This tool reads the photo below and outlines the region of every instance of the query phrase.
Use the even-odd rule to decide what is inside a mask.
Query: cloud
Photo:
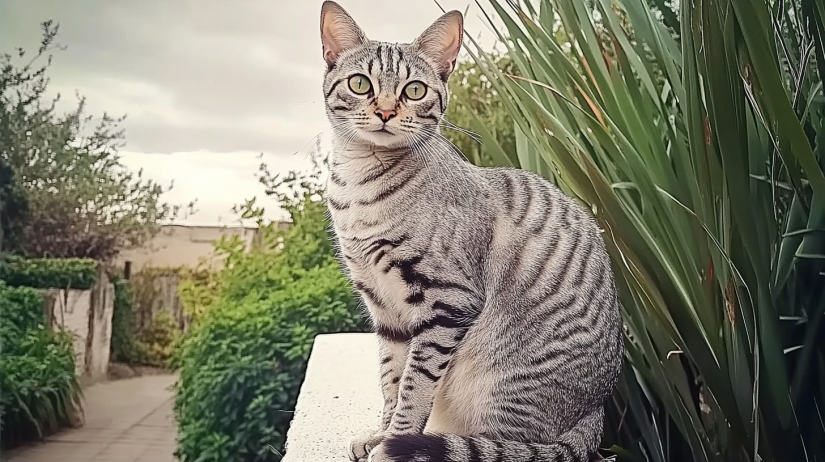
[[[178,187],[169,194],[171,202],[185,202],[196,196],[205,219],[213,219],[254,191],[250,177],[258,166],[253,157],[264,152],[277,172],[300,164],[313,137],[328,129],[324,114],[321,87],[323,72],[318,24],[321,0],[21,0],[0,2],[0,41],[6,53],[12,45],[35,51],[40,39],[39,23],[50,18],[61,25],[58,41],[68,47],[65,52],[57,52],[50,72],[52,91],[64,94],[63,108],[77,103],[71,96],[76,90],[87,97],[87,110],[92,114],[128,115],[124,125],[127,142],[123,158],[134,168],[144,167],[147,177],[164,181],[174,178]],[[433,0],[377,2],[373,0],[339,0],[371,38],[392,42],[411,42],[442,13]],[[475,38],[481,32],[483,44],[493,42],[472,0],[442,0],[444,8],[464,11],[468,4],[473,4],[465,26]]]
[[[263,186],[258,182],[256,174],[261,163],[266,163],[271,169],[284,172],[292,170],[305,171],[312,167],[307,157],[300,155],[278,156],[272,155],[260,157],[260,153],[249,151],[225,152],[197,151],[193,152],[175,152],[170,155],[122,151],[122,162],[133,171],[142,171],[144,178],[149,178],[165,187],[173,185],[172,189],[165,195],[164,200],[173,205],[185,205],[195,200],[197,212],[183,221],[205,224],[226,223],[235,222],[237,218],[231,211],[233,206],[255,197],[259,206],[265,207],[269,219],[283,219],[284,215],[275,202],[266,196]]]

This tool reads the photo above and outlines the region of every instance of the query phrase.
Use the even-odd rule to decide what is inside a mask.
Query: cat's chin
[[[388,148],[396,148],[405,145],[405,139],[402,135],[394,134],[385,130],[381,130],[377,131],[362,131],[358,134],[361,139],[373,145]]]

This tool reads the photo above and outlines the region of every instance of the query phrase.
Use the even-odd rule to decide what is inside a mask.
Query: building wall
[[[249,249],[259,234],[257,228],[251,227],[167,225],[162,227],[161,232],[142,247],[123,252],[118,259],[119,266],[123,267],[126,262],[131,262],[131,271],[136,272],[145,267],[177,267],[181,266],[196,267],[201,258],[209,258],[213,251],[213,242],[224,236],[239,236]],[[221,260],[215,260],[215,266],[220,266]]]

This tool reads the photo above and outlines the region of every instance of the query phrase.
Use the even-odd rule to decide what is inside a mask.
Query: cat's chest
[[[400,212],[402,208],[414,213],[417,208],[410,191],[390,189],[387,185],[380,182],[370,182],[366,184],[359,184],[358,178],[345,177],[347,181],[329,182],[327,192],[327,203],[334,229],[338,235],[356,239],[364,239],[382,234],[392,234],[393,229],[403,225],[405,215]]]
[[[422,310],[418,298],[420,290],[410,281],[409,268],[411,261],[416,261],[416,251],[408,246],[395,246],[391,238],[377,237],[376,239],[358,245],[354,243],[341,243],[341,250],[345,257],[345,263],[349,271],[349,276],[355,288],[362,296],[372,318],[382,325],[404,330],[419,323],[422,316]]]

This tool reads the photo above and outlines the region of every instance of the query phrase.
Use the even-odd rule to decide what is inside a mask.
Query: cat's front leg
[[[406,363],[409,350],[409,343],[393,338],[379,338],[380,380],[384,403],[381,425],[379,429],[365,432],[357,436],[350,442],[349,456],[352,461],[364,460],[372,450],[382,441],[385,436],[398,402],[400,380]]]
[[[446,371],[455,350],[468,330],[467,315],[452,307],[442,303],[436,303],[433,308],[431,317],[417,327],[418,334],[410,340],[409,351],[403,373],[400,379],[399,399],[387,430],[388,434],[393,435],[423,432],[432,409],[436,389],[441,378]]]
[[[400,379],[399,400],[391,417],[389,427],[381,434],[377,435],[373,443],[379,443],[370,450],[367,462],[387,462],[391,460],[387,454],[385,444],[387,440],[395,435],[422,433],[430,416],[437,387],[449,364],[456,348],[467,332],[466,315],[447,305],[436,303],[433,310],[434,316],[415,329],[421,332],[409,341],[409,351],[403,373]]]
[[[382,417],[381,430],[386,431],[390,424],[398,403],[400,383],[401,379],[409,353],[409,343],[395,339],[379,339],[380,366],[380,380],[384,403]]]

